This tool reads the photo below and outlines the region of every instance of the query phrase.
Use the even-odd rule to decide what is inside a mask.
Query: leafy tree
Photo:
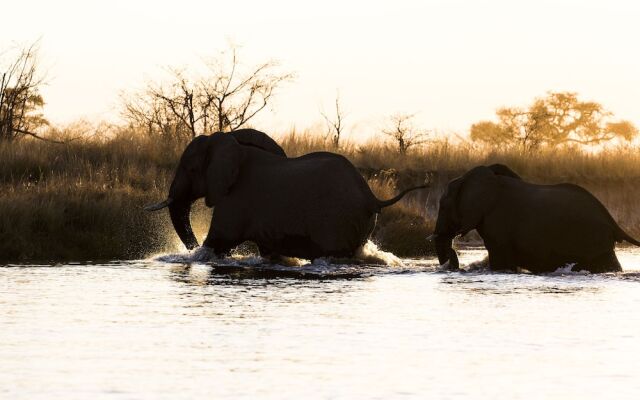
[[[471,126],[470,136],[472,140],[488,143],[499,143],[512,144],[515,138],[512,132],[508,128],[501,124],[490,121],[481,121]]]
[[[39,92],[39,88],[43,82],[44,78],[38,74],[38,41],[30,46],[20,50],[13,60],[9,62],[4,71],[0,71],[0,140],[12,141],[28,135],[42,140],[46,140],[33,132],[48,123],[41,112],[45,102]]]
[[[576,93],[564,92],[550,92],[545,98],[537,99],[526,109],[516,108],[502,108],[497,110],[496,115],[499,122],[483,121],[471,125],[470,136],[472,140],[494,145],[515,145],[520,146],[525,150],[531,150],[544,145],[559,145],[571,143],[586,145],[603,143],[617,138],[625,140],[631,140],[638,134],[638,130],[631,122],[623,120],[611,121],[613,114],[605,110],[601,104],[589,101],[580,101]]]

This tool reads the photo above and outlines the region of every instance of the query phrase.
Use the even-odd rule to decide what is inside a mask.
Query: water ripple
[[[640,254],[634,249],[620,249],[619,254],[625,273],[595,275],[566,273],[543,275],[494,273],[478,267],[467,271],[442,271],[434,260],[401,260],[402,265],[388,266],[373,261],[272,264],[256,257],[238,256],[220,260],[166,262],[157,259],[126,261],[0,266],[0,397],[14,399],[125,398],[150,399],[231,398],[455,398],[565,398],[600,399],[603,392],[613,399],[637,398],[640,391],[638,364],[640,320]],[[460,253],[461,265],[469,267],[487,255],[482,249],[463,249]]]

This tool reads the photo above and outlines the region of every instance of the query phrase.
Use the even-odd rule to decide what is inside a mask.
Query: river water
[[[403,260],[404,266],[389,267],[358,265],[320,264],[298,267],[265,267],[249,256],[224,262],[181,264],[151,260],[101,263],[0,266],[0,399],[61,399],[320,398],[343,399],[373,398],[494,399],[640,399],[640,251],[618,250],[625,273],[596,275],[558,273],[546,276],[439,271],[434,260]],[[485,257],[482,250],[470,249],[460,251],[463,265]]]

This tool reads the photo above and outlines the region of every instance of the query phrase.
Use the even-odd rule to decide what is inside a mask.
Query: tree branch
[[[14,128],[13,129],[14,131],[19,133],[33,137],[39,140],[53,143],[58,144],[66,144],[79,139],[81,137],[77,137],[67,141],[61,141],[45,138],[40,136],[36,134],[22,129]]]

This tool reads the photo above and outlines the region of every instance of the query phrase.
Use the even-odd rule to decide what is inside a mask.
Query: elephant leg
[[[512,249],[511,251],[512,245],[508,239],[500,239],[493,236],[487,236],[485,229],[482,226],[479,231],[478,231],[483,238],[488,254],[488,265],[490,270],[495,271],[504,271],[517,272],[516,264],[514,259]]]
[[[282,256],[268,247],[262,244],[258,244],[258,248],[260,256],[266,259],[268,259],[269,263],[274,264],[278,263],[282,260]]]
[[[264,257],[266,258],[271,257],[272,253],[273,253],[271,249],[263,245],[258,243],[257,245],[260,256]]]
[[[489,268],[493,271],[504,271],[517,272],[517,267],[514,261],[509,252],[503,249],[498,250],[489,250]]]
[[[599,256],[595,257],[590,261],[584,265],[580,263],[572,269],[575,271],[587,270],[593,273],[616,272],[621,272],[622,270],[621,266],[617,257],[614,250],[611,250]]]
[[[214,237],[208,236],[204,243],[204,246],[212,248],[217,256],[226,256],[230,255],[231,250],[236,247],[243,242],[239,240],[230,240],[218,237]]]
[[[203,245],[207,247],[212,248],[217,256],[228,256],[233,248],[237,247],[239,245],[244,241],[239,238],[234,238],[229,235],[226,235],[219,231],[213,228],[213,225],[209,231],[208,235],[203,244]]]
[[[226,256],[230,254],[231,250],[239,245],[244,241],[242,233],[237,230],[237,225],[224,214],[218,214],[214,211],[208,233],[203,245],[207,247],[212,248],[217,256]]]

